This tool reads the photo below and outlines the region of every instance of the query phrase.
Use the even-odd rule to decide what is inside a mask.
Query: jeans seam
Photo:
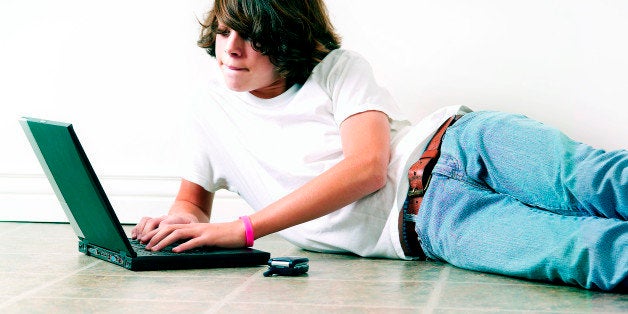
[[[470,177],[463,169],[460,162],[454,157],[447,154],[440,155],[439,161],[433,170],[431,175],[439,175],[454,180],[466,183],[478,189],[500,194],[507,196],[515,200],[532,208],[569,216],[586,216],[587,213],[578,207],[569,209],[552,206],[548,206],[548,204],[538,203],[532,203],[524,201],[509,193],[499,192],[494,189],[485,183],[479,182],[470,178]]]
[[[487,185],[470,179],[468,175],[462,168],[460,163],[457,159],[450,155],[446,154],[442,154],[439,158],[439,160],[432,172],[432,175],[439,175],[451,179],[463,182],[473,186],[480,189],[492,192],[496,192]]]

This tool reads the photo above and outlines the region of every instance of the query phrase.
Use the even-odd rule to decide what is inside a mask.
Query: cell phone
[[[265,278],[273,275],[286,276],[296,276],[304,274],[309,270],[309,259],[304,257],[299,257],[290,256],[286,257],[281,257],[271,258],[268,262],[269,268],[264,274]]]

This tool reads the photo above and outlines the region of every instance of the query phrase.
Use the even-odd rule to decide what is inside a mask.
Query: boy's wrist
[[[197,207],[187,202],[176,201],[170,209],[167,215],[177,216],[181,217],[187,220],[191,223],[209,222],[208,217],[204,214],[200,215],[199,211]]]
[[[245,245],[247,247],[252,247],[254,244],[254,238],[255,240],[252,224],[250,218],[247,216],[242,216],[238,218],[241,220],[241,221],[244,227],[244,231]]]

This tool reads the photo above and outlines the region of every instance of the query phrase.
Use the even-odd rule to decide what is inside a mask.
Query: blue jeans
[[[441,153],[418,215],[416,229],[428,258],[442,260],[462,268],[536,280],[565,283],[594,289],[627,291],[628,285],[628,150],[607,152],[573,141],[557,130],[522,116],[493,112],[476,112],[465,115],[448,130],[443,140]]]

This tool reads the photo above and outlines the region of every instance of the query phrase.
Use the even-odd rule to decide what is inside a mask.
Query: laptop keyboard
[[[145,249],[145,244],[140,243],[139,240],[129,239],[130,243],[137,254],[145,256],[157,255],[160,256],[168,255],[191,254],[202,254],[213,251],[214,249],[207,247],[203,247],[191,249],[180,253],[171,252],[173,248],[181,243],[175,243],[171,245],[167,246],[163,249],[155,252]]]

